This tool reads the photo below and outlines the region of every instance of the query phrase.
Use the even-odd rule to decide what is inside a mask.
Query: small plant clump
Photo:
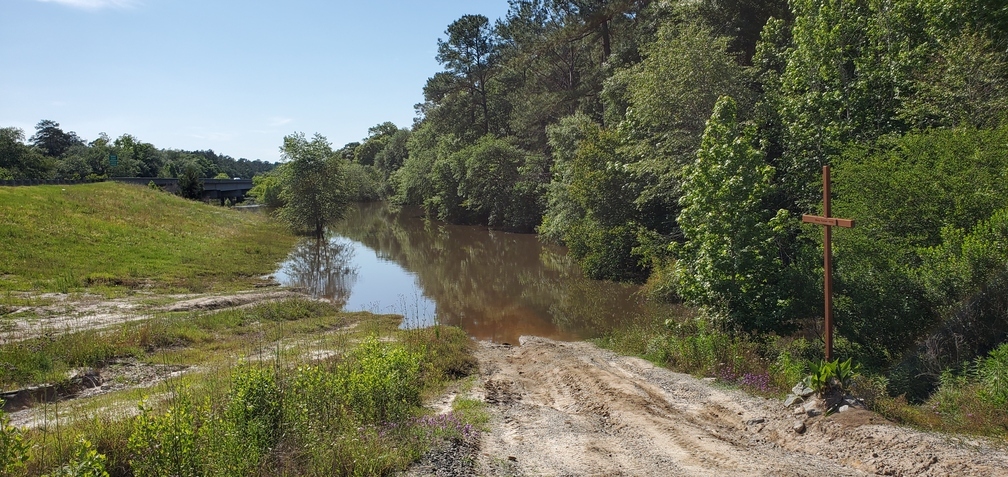
[[[22,431],[18,428],[11,425],[10,420],[4,411],[0,408],[0,475],[9,475],[22,468],[27,460],[29,445],[24,439]],[[4,401],[0,399],[0,407],[2,407]]]
[[[422,383],[419,378],[423,357],[399,344],[384,344],[372,336],[359,345],[344,359],[331,364],[307,365],[288,371],[261,365],[245,365],[233,373],[230,391],[223,402],[206,402],[196,406],[193,396],[184,389],[177,392],[163,413],[143,404],[129,441],[130,464],[135,476],[162,475],[167,472],[172,475],[247,475],[256,471],[272,473],[276,464],[283,463],[285,471],[300,474],[351,475],[382,473],[401,468],[415,459],[435,440],[449,437],[472,438],[473,428],[453,415],[420,416]]]

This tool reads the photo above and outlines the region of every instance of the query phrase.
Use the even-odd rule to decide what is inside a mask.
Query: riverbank
[[[450,411],[435,422],[421,406],[422,401],[474,367],[467,335],[456,328],[398,329],[403,316],[343,312],[338,305],[279,287],[268,277],[298,240],[264,214],[251,214],[184,200],[152,189],[112,184],[0,188],[0,390],[7,401],[0,412],[0,475],[23,476],[88,469],[113,475],[357,475],[386,474],[406,467],[436,442],[473,433],[465,411]]]
[[[113,183],[62,185],[0,188],[0,272],[0,302],[0,307],[18,305],[11,292],[24,291],[71,293],[84,291],[106,295],[122,295],[134,290],[151,290],[170,293],[201,293],[247,289],[263,283],[260,277],[271,273],[298,240],[265,214],[251,214],[192,201],[149,188]]]
[[[332,304],[290,290],[276,288],[223,294],[134,295],[106,300],[93,295],[49,295],[34,298],[40,305],[23,307],[17,314],[36,316],[14,326],[45,318],[74,326],[26,327],[0,342],[0,382],[5,390],[0,429],[6,442],[24,443],[0,455],[0,475],[42,475],[64,466],[77,466],[92,449],[110,475],[253,475],[364,475],[402,470],[439,441],[470,435],[479,421],[449,406],[432,419],[420,404],[475,368],[469,338],[458,328],[399,329],[403,316],[344,312]]]

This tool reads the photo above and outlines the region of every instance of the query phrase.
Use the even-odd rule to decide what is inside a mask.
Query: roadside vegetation
[[[8,300],[17,300],[17,291],[72,293],[85,291],[115,294],[142,288],[178,292],[203,292],[248,288],[261,281],[259,277],[271,273],[297,240],[266,215],[247,213],[193,202],[146,188],[112,183],[19,187],[0,187],[0,220],[4,225],[0,230],[0,292],[6,293]]]
[[[381,123],[360,142],[345,145],[344,158],[386,180],[373,187],[397,204],[421,207],[430,218],[540,234],[544,239],[566,245],[585,273],[594,278],[645,283],[657,298],[694,306],[700,323],[648,324],[637,348],[682,369],[711,375],[756,376],[788,388],[812,370],[821,354],[822,230],[801,223],[802,214],[821,214],[821,167],[833,166],[833,216],[855,219],[857,227],[834,235],[837,357],[860,364],[876,410],[905,423],[1001,434],[999,404],[986,389],[997,381],[981,371],[1008,339],[1005,299],[1008,268],[1005,190],[1008,101],[1008,12],[996,2],[930,0],[881,4],[824,0],[760,2],[631,2],[515,1],[500,21],[469,14],[451,23],[437,43],[442,70],[427,80],[417,122],[408,130]],[[987,411],[948,411],[953,404],[984,407]],[[775,378],[774,364],[789,370]],[[683,351],[696,346],[702,358]],[[977,415],[990,424],[969,423]]]
[[[60,354],[55,347],[37,349],[47,338],[0,345],[0,354],[24,373],[4,373],[4,384],[41,382],[60,366],[99,367],[127,356],[152,365],[171,365],[186,372],[153,385],[64,403],[36,404],[36,425],[24,429],[5,425],[0,465],[7,475],[90,475],[72,469],[98,467],[114,475],[375,475],[403,469],[432,447],[448,439],[471,439],[486,419],[462,401],[460,411],[433,416],[420,405],[452,381],[468,375],[474,367],[469,338],[458,328],[438,327],[419,330],[398,330],[400,317],[344,313],[325,303],[298,298],[244,308],[161,317],[99,331],[76,333],[57,339],[74,350]],[[48,351],[57,351],[51,362],[38,358]]]
[[[487,418],[471,401],[459,400],[459,410],[434,415],[421,404],[474,369],[470,338],[460,329],[440,326],[415,330],[400,330],[401,316],[343,312],[329,303],[305,298],[289,298],[218,310],[163,311],[165,305],[182,299],[169,293],[223,293],[255,287],[291,249],[296,238],[268,215],[244,213],[185,200],[142,187],[103,183],[82,185],[0,188],[0,215],[6,224],[1,251],[3,295],[2,319],[32,320],[18,310],[51,304],[46,291],[68,296],[133,297],[141,306],[123,323],[92,329],[50,329],[34,335],[14,335],[0,344],[0,389],[5,391],[43,386],[29,409],[18,411],[18,426],[0,410],[0,475],[111,476],[178,475],[376,475],[402,470],[431,448],[452,439],[471,439]],[[43,394],[78,393],[74,378],[104,373],[112,377],[103,389],[75,399],[48,401]]]
[[[515,0],[502,20],[467,14],[447,26],[435,57],[443,68],[425,83],[414,126],[406,129],[387,122],[372,127],[361,141],[322,151],[342,177],[338,200],[388,199],[396,205],[420,207],[432,219],[540,234],[544,240],[564,244],[589,277],[646,284],[656,299],[684,303],[696,310],[695,318],[661,318],[602,340],[688,371],[784,388],[821,367],[822,230],[801,223],[802,214],[821,214],[821,167],[830,164],[834,175],[833,216],[855,219],[857,227],[834,234],[836,354],[843,363],[852,358],[866,376],[860,386],[873,408],[894,419],[927,427],[995,434],[1005,433],[999,366],[1008,337],[1008,180],[1008,11],[1001,0],[934,0],[879,2],[826,0],[716,1],[561,1]],[[95,140],[85,158],[64,145],[68,135],[43,121],[27,145],[22,130],[0,129],[0,177],[43,175],[81,160],[102,162],[111,147],[136,160],[150,149],[131,138]],[[37,288],[62,291],[91,280],[92,269],[26,249],[13,256],[19,268],[41,267],[50,274],[24,277],[6,271],[0,289]],[[159,272],[155,261],[121,240],[118,246],[147,263],[145,270],[116,269],[92,281],[120,281],[151,274],[184,289],[204,286],[199,272]],[[253,197],[277,208],[289,204],[294,165],[256,176]],[[25,246],[15,228],[0,247]],[[200,249],[180,264],[219,257]],[[320,223],[290,223],[296,228],[318,233]],[[50,231],[33,232],[43,242]]]

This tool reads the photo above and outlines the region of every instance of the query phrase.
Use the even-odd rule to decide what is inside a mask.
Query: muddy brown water
[[[586,279],[563,247],[542,244],[535,235],[500,232],[481,227],[450,225],[422,219],[419,209],[397,209],[381,202],[353,205],[343,222],[321,243],[310,238],[297,245],[274,276],[284,285],[304,288],[314,294],[344,305],[345,310],[403,314],[405,327],[421,327],[438,323],[460,326],[476,339],[517,344],[519,336],[532,335],[561,340],[574,340],[597,337],[608,330],[654,314],[673,315],[681,310],[648,303],[639,295],[639,286]]]

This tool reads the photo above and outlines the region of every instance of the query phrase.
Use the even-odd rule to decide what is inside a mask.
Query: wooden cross
[[[824,291],[825,333],[825,361],[832,361],[832,330],[833,326],[832,307],[832,264],[831,243],[833,226],[848,228],[854,228],[854,220],[835,218],[831,217],[830,200],[830,169],[829,165],[823,165],[823,216],[807,215],[802,216],[802,222],[821,225],[825,227],[824,236]]]

